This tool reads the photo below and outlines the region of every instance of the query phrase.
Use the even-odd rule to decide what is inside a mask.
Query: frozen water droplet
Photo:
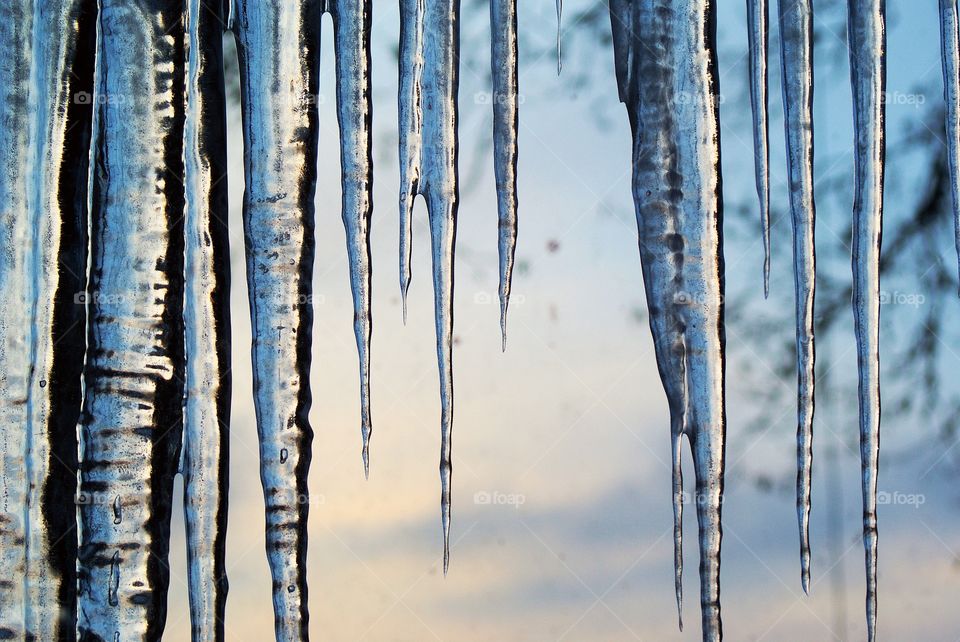
[[[115,607],[119,605],[118,593],[119,585],[119,564],[120,560],[119,556],[119,552],[115,552],[112,558],[110,570],[108,592],[108,602],[110,605]]]
[[[285,463],[288,459],[289,454],[288,453],[288,449],[285,448],[281,449],[279,457],[280,457],[280,463]]]
[[[116,496],[113,503],[114,523],[116,525],[120,524],[122,520],[122,508],[120,496]]]

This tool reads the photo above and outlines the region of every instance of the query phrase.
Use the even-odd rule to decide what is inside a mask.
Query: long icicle
[[[27,569],[27,452],[29,445],[27,430],[27,407],[31,378],[29,354],[31,320],[29,316],[30,304],[29,270],[31,249],[28,209],[30,122],[30,73],[33,55],[32,31],[33,9],[31,0],[16,0],[0,4],[0,103],[4,111],[4,125],[0,130],[0,289],[11,298],[0,310],[0,462],[0,560],[4,574],[0,579],[0,634],[9,639],[24,639],[26,631],[24,607],[26,598],[24,577]]]
[[[848,36],[854,111],[856,185],[853,212],[853,238],[852,265],[854,288],[853,303],[858,352],[859,386],[859,412],[863,514],[863,536],[866,572],[866,610],[869,641],[875,640],[877,615],[877,490],[881,409],[879,347],[880,298],[879,280],[882,229],[885,148],[885,99],[886,69],[885,0],[848,0]]]
[[[177,472],[182,437],[184,193],[183,183],[183,42],[182,5],[164,0],[101,0],[95,101],[94,166],[91,229],[88,356],[84,371],[85,393],[81,440],[78,632],[81,639],[157,640],[163,635],[170,569],[167,563],[174,478]]]
[[[244,224],[253,342],[254,399],[260,446],[260,472],[266,506],[266,545],[272,581],[276,636],[284,640],[308,640],[307,565],[308,474],[313,434],[309,421],[312,329],[312,279],[314,252],[314,205],[319,124],[316,100],[319,86],[318,65],[321,7],[310,0],[236,0],[234,28],[240,61],[245,167]]]
[[[492,96],[495,170],[498,204],[499,297],[502,350],[506,349],[506,320],[511,289],[517,233],[517,205],[518,111],[519,94],[518,79],[518,50],[516,0],[491,0],[490,9],[492,46],[491,67],[493,82]]]
[[[941,31],[942,64],[946,117],[945,130],[948,152],[948,160],[955,227],[955,244],[960,260],[960,12],[957,0],[939,0]]]
[[[756,182],[759,201],[764,254],[763,275],[764,297],[769,297],[769,281],[771,257],[770,228],[768,117],[768,7],[767,0],[747,0],[747,19],[749,38],[749,67]]]
[[[791,212],[793,223],[793,245],[796,306],[796,341],[798,374],[797,483],[797,507],[801,560],[801,579],[803,590],[808,593],[810,586],[810,551],[809,528],[811,505],[812,451],[815,375],[814,311],[815,283],[815,217],[813,158],[813,55],[812,31],[813,9],[810,0],[779,0],[783,96]]]
[[[362,453],[365,476],[369,477],[369,447],[372,430],[370,395],[370,347],[372,328],[371,303],[371,258],[369,240],[373,201],[372,118],[370,41],[372,12],[372,0],[336,0],[331,11],[334,23],[337,66],[337,103],[340,132],[341,164],[343,192],[342,199],[342,217],[345,230],[354,313],[354,329],[358,351],[360,376]]]
[[[563,4],[563,0],[556,0],[557,26],[557,35],[556,39],[557,55],[557,72],[559,76],[562,71],[562,24]]]
[[[95,0],[60,0],[33,3],[33,39],[35,55],[32,68],[31,166],[29,212],[32,255],[31,276],[31,325],[30,360],[32,373],[28,397],[27,512],[27,571],[25,575],[25,626],[28,639],[73,640],[76,630],[76,566],[77,544],[75,495],[77,483],[77,428],[81,403],[81,382],[85,345],[86,310],[77,297],[86,287],[87,235],[87,192],[92,106],[93,76],[97,9]]]
[[[459,0],[441,0],[424,4],[422,0],[401,0],[400,83],[401,247],[401,282],[404,293],[409,285],[410,265],[410,222],[415,197],[419,194],[425,197],[430,221],[435,305],[435,317],[441,400],[441,449],[440,462],[442,526],[444,543],[443,564],[445,574],[448,568],[451,504],[453,397],[453,370],[452,366],[454,259],[457,215],[459,199],[458,178],[458,115],[457,102],[459,79]]]
[[[681,606],[682,520],[682,484],[679,447],[684,434],[692,446],[696,481],[696,501],[699,529],[702,630],[704,640],[722,639],[719,580],[725,431],[722,212],[718,99],[719,94],[715,36],[715,4],[709,0],[642,0],[614,0],[610,3],[620,95],[626,104],[633,133],[633,187],[643,274],[658,366],[670,409],[674,492],[676,583],[678,610]]]
[[[185,298],[184,302],[186,377],[183,450],[184,501],[190,610],[193,640],[223,640],[227,583],[225,554],[227,517],[231,383],[230,318],[230,261],[228,215],[226,123],[222,41],[223,27],[222,2],[209,5],[202,0],[187,0],[185,20],[187,33],[186,94],[184,149],[186,198],[185,221]]]

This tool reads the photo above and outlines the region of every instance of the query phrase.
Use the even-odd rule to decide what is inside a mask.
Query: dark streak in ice
[[[722,639],[719,578],[725,430],[723,293],[722,210],[718,100],[719,93],[715,41],[715,4],[707,0],[611,0],[610,5],[617,75],[621,97],[626,104],[633,133],[633,193],[636,207],[642,268],[658,366],[671,414],[677,608],[681,607],[682,537],[682,483],[679,451],[684,434],[692,446],[696,483],[696,503],[699,528],[702,629],[704,641]]]

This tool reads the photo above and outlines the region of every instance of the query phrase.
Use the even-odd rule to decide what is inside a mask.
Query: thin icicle
[[[183,458],[184,500],[190,609],[193,640],[223,640],[227,588],[225,556],[227,516],[230,401],[231,397],[229,292],[230,264],[229,254],[226,126],[222,39],[222,19],[217,4],[208,5],[202,0],[187,0],[185,20],[187,35],[186,115],[184,137],[186,202],[185,217],[185,296],[184,305],[186,369]]]
[[[451,467],[453,408],[453,371],[452,366],[454,259],[457,214],[459,198],[457,164],[458,156],[459,14],[460,0],[440,0],[424,4],[423,0],[401,0],[400,85],[401,242],[401,285],[405,298],[410,276],[410,221],[415,198],[419,194],[425,197],[430,222],[435,303],[435,317],[441,400],[441,451],[440,462],[442,523],[444,542],[443,566],[445,574],[448,568],[451,507]]]
[[[722,217],[717,67],[715,37],[715,4],[709,0],[612,0],[610,4],[620,94],[626,103],[633,133],[633,182],[643,274],[658,366],[670,409],[674,471],[673,490],[677,602],[681,605],[682,542],[682,481],[680,467],[680,445],[685,434],[692,447],[696,482],[696,503],[699,528],[702,629],[704,641],[722,639],[719,578],[725,430]]]
[[[307,569],[306,562],[309,497],[307,483],[313,433],[308,420],[311,398],[309,381],[312,337],[312,277],[314,253],[314,200],[316,187],[318,64],[321,7],[311,0],[236,0],[235,33],[240,61],[245,167],[244,224],[253,342],[254,398],[260,446],[260,472],[266,506],[266,545],[272,581],[276,636],[284,640],[308,639]]]
[[[89,329],[81,442],[78,632],[83,639],[113,639],[121,632],[124,640],[157,640],[164,632],[170,571],[167,563],[173,488],[182,440],[183,364],[183,265],[184,247],[183,126],[184,38],[182,7],[164,0],[101,0],[95,104],[96,112],[89,296]],[[123,518],[116,524],[116,504]]]
[[[342,202],[342,217],[345,230],[350,270],[350,279],[354,310],[354,327],[359,359],[361,406],[362,457],[365,475],[369,478],[369,443],[372,430],[370,396],[370,345],[372,329],[371,304],[371,258],[369,242],[370,224],[373,207],[372,114],[370,40],[372,8],[371,0],[338,0],[332,7],[335,35],[337,66],[337,101],[340,138],[343,193]]]
[[[562,24],[563,0],[556,0],[557,26],[557,72],[559,76],[562,71]]]
[[[510,296],[517,234],[517,203],[518,111],[519,94],[518,79],[518,50],[516,0],[491,0],[490,7],[492,46],[491,68],[493,81],[492,104],[493,108],[494,154],[498,207],[499,296],[502,351],[506,346],[506,319]]]
[[[420,192],[423,141],[422,134],[424,117],[422,107],[424,52],[424,0],[400,0],[399,85],[399,146],[401,174],[399,202],[400,208],[400,283],[404,325],[407,318],[407,297],[412,275],[412,217],[415,199]]]
[[[848,0],[848,32],[854,112],[856,185],[853,213],[853,243],[852,264],[854,287],[853,303],[858,353],[859,379],[859,408],[863,509],[863,540],[865,549],[868,639],[872,642],[875,638],[877,614],[877,489],[881,408],[879,371],[880,261],[882,228],[885,145],[885,0]]]
[[[808,593],[810,586],[810,552],[809,527],[811,504],[811,484],[815,373],[814,314],[815,280],[815,214],[813,160],[813,56],[812,31],[813,9],[810,0],[779,0],[779,10],[783,95],[791,212],[793,223],[793,244],[796,309],[796,341],[798,374],[797,485],[797,509],[801,556],[801,578],[803,590]]]
[[[763,273],[764,297],[768,298],[771,254],[770,234],[769,191],[768,108],[768,75],[767,71],[768,49],[768,9],[767,0],[747,0],[747,19],[749,38],[749,65],[751,106],[752,110],[756,184],[759,199],[764,256]]]
[[[940,0],[939,5],[941,32],[942,66],[946,107],[946,119],[945,130],[947,141],[951,189],[955,227],[955,245],[960,259],[960,17],[957,0]]]

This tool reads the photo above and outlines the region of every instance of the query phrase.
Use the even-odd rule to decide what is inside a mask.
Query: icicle
[[[946,133],[951,184],[951,190],[955,224],[955,245],[960,258],[960,17],[957,0],[940,0],[939,5],[941,32],[942,63],[946,109]]]
[[[722,218],[717,68],[715,42],[715,4],[707,0],[612,0],[610,4],[618,78],[633,130],[634,193],[643,273],[658,366],[670,408],[674,474],[673,489],[677,601],[680,607],[682,496],[680,444],[684,434],[692,446],[696,481],[696,503],[699,526],[702,628],[704,641],[722,638],[719,577],[725,429]]]
[[[399,140],[401,175],[400,200],[400,280],[404,325],[407,318],[407,297],[412,275],[411,257],[412,253],[412,215],[415,200],[420,191],[422,156],[422,131],[423,127],[422,92],[424,57],[424,0],[400,0],[401,21],[400,28],[399,78]]]
[[[227,588],[225,556],[227,515],[230,402],[231,395],[229,290],[230,256],[229,252],[225,91],[223,72],[222,21],[217,4],[208,5],[202,0],[188,0],[185,19],[187,34],[186,114],[184,137],[186,203],[185,216],[185,294],[184,307],[186,362],[186,383],[183,452],[184,499],[190,608],[193,640],[223,640]]]
[[[769,280],[771,255],[770,238],[769,187],[768,115],[767,80],[768,36],[768,9],[767,0],[747,0],[747,12],[749,39],[749,51],[750,89],[753,125],[756,183],[760,206],[762,236],[764,251],[763,282],[765,299],[769,294]]]
[[[372,120],[370,44],[371,14],[371,0],[338,0],[332,8],[335,34],[337,66],[337,100],[340,135],[343,191],[342,215],[346,236],[354,310],[354,327],[359,357],[361,401],[361,430],[363,441],[362,455],[365,475],[369,478],[369,444],[372,428],[370,409],[370,344],[372,328],[371,307],[371,260],[369,242],[369,226],[373,208]]]
[[[75,633],[77,536],[75,506],[77,454],[76,428],[80,413],[86,312],[77,296],[85,289],[87,230],[87,177],[92,110],[91,103],[97,10],[95,0],[60,0],[53,2],[33,2],[33,58],[30,103],[32,107],[29,212],[31,257],[30,310],[32,334],[29,345],[31,370],[26,427],[30,446],[25,459],[28,470],[27,548],[24,614],[28,639],[72,639]]]
[[[812,113],[813,95],[812,30],[813,8],[809,0],[779,0],[783,95],[791,211],[793,222],[793,243],[796,308],[796,336],[798,379],[798,415],[797,448],[798,452],[797,507],[801,554],[801,577],[803,590],[808,593],[810,584],[810,558],[809,525],[811,502],[811,482],[815,371],[814,315],[815,275],[815,249],[814,238],[815,216],[813,161],[813,124]]]
[[[416,195],[421,194],[426,200],[431,230],[437,347],[440,376],[441,411],[441,453],[440,462],[442,523],[444,538],[444,573],[448,569],[451,504],[451,442],[453,415],[453,376],[452,364],[454,253],[459,195],[457,170],[458,148],[458,121],[457,98],[459,79],[459,0],[441,0],[424,4],[423,0],[401,0],[400,75],[400,160],[402,176],[400,200],[401,222],[401,286],[405,298],[410,278],[410,220]]]
[[[30,175],[29,156],[31,107],[30,102],[30,70],[33,57],[32,38],[33,3],[29,0],[12,0],[0,4],[0,104],[3,108],[4,123],[0,130],[0,256],[0,290],[11,298],[0,309],[0,457],[0,559],[4,575],[0,578],[0,634],[9,639],[23,639],[25,635],[25,594],[27,515],[27,493],[29,436],[25,428],[28,418],[28,398],[31,385],[30,350],[30,231],[28,212]]]
[[[78,632],[83,639],[109,639],[122,630],[124,639],[159,640],[164,629],[169,571],[167,562],[173,487],[182,440],[183,364],[183,257],[184,253],[183,120],[183,6],[160,0],[101,0],[97,71],[92,212],[89,300],[89,347],[85,371],[84,413],[81,428],[80,522]],[[112,505],[119,496],[123,519],[116,525]]]
[[[556,0],[557,24],[557,70],[559,76],[562,71],[562,22],[563,0]]]
[[[875,640],[877,589],[877,491],[880,419],[879,338],[880,298],[879,280],[882,227],[885,147],[885,0],[848,0],[848,36],[854,109],[856,186],[853,213],[853,240],[852,263],[854,286],[853,304],[858,351],[859,381],[859,411],[864,525],[863,530],[866,570],[868,640]]]
[[[320,7],[310,0],[236,0],[235,33],[240,61],[245,166],[244,225],[253,340],[254,397],[260,445],[261,478],[266,506],[266,544],[272,579],[276,636],[287,641],[308,638],[308,612],[306,566],[308,496],[307,481],[313,433],[308,420],[311,401],[309,378],[312,336],[312,277],[314,253],[314,207],[318,129],[317,107]]]
[[[516,0],[491,0],[490,8],[491,16],[492,54],[491,63],[493,83],[492,103],[494,119],[494,153],[498,203],[499,290],[502,349],[506,348],[506,318],[510,295],[517,234],[517,167],[518,145],[518,56]]]

